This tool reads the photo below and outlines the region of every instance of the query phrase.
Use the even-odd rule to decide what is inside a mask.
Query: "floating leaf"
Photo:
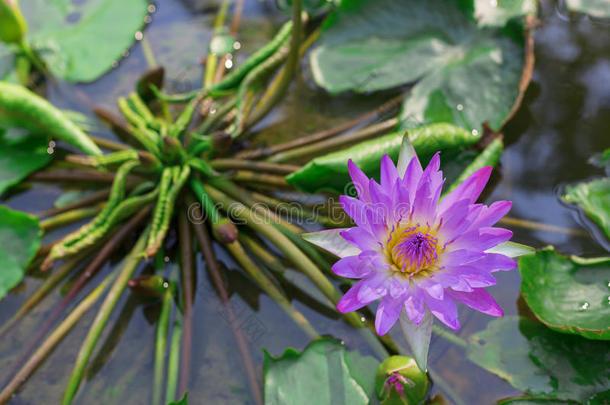
[[[467,351],[468,358],[478,365],[508,381],[512,386],[531,395],[553,399],[566,400],[585,401],[600,392],[606,390],[610,383],[610,346],[607,342],[590,340],[577,336],[557,333],[538,323],[528,319],[515,316],[509,316],[490,321],[485,330],[471,336]]]
[[[51,156],[47,153],[48,143],[45,137],[39,136],[22,136],[14,138],[0,135],[0,195],[4,193],[8,188],[18,183],[30,174],[46,165],[50,160]]]
[[[524,88],[520,83],[526,60],[521,33],[511,29],[478,27],[476,18],[497,23],[501,18],[484,9],[460,8],[465,2],[441,0],[343,0],[336,11],[330,14],[324,24],[318,45],[311,53],[312,72],[317,83],[332,93],[350,90],[361,92],[384,89],[415,82],[404,102],[401,116],[405,129],[436,122],[449,122],[470,130],[480,130],[483,123],[487,122],[495,129],[500,128],[518,101]],[[518,15],[516,8],[508,13],[503,6],[503,19]],[[520,9],[528,13],[531,9],[531,5]]]
[[[587,216],[591,218],[602,230],[608,239],[610,239],[610,177],[598,179],[588,182],[580,183],[574,186],[567,186],[562,199],[567,202],[576,204],[583,209]]]
[[[352,147],[313,159],[302,168],[286,177],[287,181],[294,186],[306,192],[330,191],[347,195],[346,187],[350,182],[347,164],[348,160],[352,159],[356,165],[362,169],[367,176],[377,178],[382,157],[386,153],[396,162],[405,132],[396,132],[385,136],[360,143]],[[409,137],[422,163],[427,162],[436,151],[444,151],[443,158],[455,153],[477,142],[480,136],[474,136],[469,132],[449,124],[435,124],[410,130]]]
[[[595,17],[601,18],[605,18],[610,17],[610,2],[607,0],[566,0],[566,4],[569,9],[573,11],[581,12],[589,14]]]
[[[17,211],[12,210],[6,206],[0,205],[0,300],[4,297],[8,291],[19,283],[23,277],[25,267],[35,254],[40,245],[40,241],[41,231],[37,219],[30,215]]]
[[[21,7],[31,28],[27,39],[46,62],[52,73],[69,81],[91,82],[110,69],[115,61],[121,59],[123,54],[135,40],[135,33],[142,28],[147,12],[148,2],[144,0],[90,0],[74,2],[35,0],[22,0]]]
[[[519,261],[519,267],[522,277],[521,292],[529,307],[544,324],[557,331],[565,333],[578,334],[590,339],[610,340],[610,307],[608,282],[610,282],[610,257],[591,259],[584,259],[575,257],[569,258],[558,254],[550,247],[537,252],[533,255],[524,256]]]
[[[607,174],[610,175],[610,148],[597,155],[593,156],[590,160],[591,163],[596,166],[605,169]]]
[[[324,404],[347,405],[369,404],[369,399],[373,395],[375,374],[379,365],[378,361],[371,357],[359,355],[355,352],[347,353],[344,346],[336,340],[326,339],[313,341],[301,354],[291,348],[287,349],[281,357],[275,359],[265,351],[264,356],[264,396],[266,405],[283,405],[287,403],[294,405]]]

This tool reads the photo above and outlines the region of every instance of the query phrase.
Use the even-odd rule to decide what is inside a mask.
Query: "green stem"
[[[96,317],[92,324],[79,352],[62,400],[62,405],[67,405],[71,404],[80,384],[84,370],[113,309],[136,269],[138,264],[143,256],[148,234],[148,229],[141,234],[141,235],[130,254],[126,258],[122,269],[100,308]]]
[[[194,272],[192,243],[193,243],[191,230],[185,209],[181,209],[179,214],[178,223],[179,242],[180,246],[181,272],[182,296],[183,320],[183,332],[181,346],[179,392],[187,392],[189,380],[191,370],[190,366],[192,342],[193,305],[194,297]]]
[[[302,0],[293,0],[292,11],[292,23],[293,27],[292,32],[290,48],[286,63],[284,67],[279,74],[281,75],[279,81],[270,94],[268,91],[263,97],[257,106],[250,122],[256,122],[263,117],[281,100],[288,88],[297,70],[300,57],[300,49],[302,29]]]
[[[149,68],[151,69],[157,67],[157,62],[156,62],[154,54],[150,45],[146,37],[146,35],[144,35],[141,41],[141,42],[143,53]]]
[[[225,246],[236,260],[237,260],[246,272],[285,312],[311,339],[317,339],[319,335],[303,314],[295,309],[290,302],[268,276],[264,272],[247,254],[239,242],[236,241]]]
[[[208,114],[206,118],[196,131],[197,133],[202,135],[206,135],[218,124],[220,120],[224,117],[233,109],[234,109],[237,103],[237,97],[233,97],[220,106],[214,114]]]
[[[335,137],[318,142],[299,147],[275,154],[266,159],[269,162],[281,163],[284,162],[293,162],[298,159],[322,153],[327,153],[350,144],[362,141],[384,132],[388,131],[394,128],[398,122],[398,118],[392,118],[387,120],[370,126],[344,136]]]
[[[176,395],[178,380],[180,357],[180,345],[182,337],[182,327],[179,321],[177,319],[174,323],[171,340],[168,364],[168,371],[166,391],[166,398],[165,403],[169,404],[171,402],[177,400]]]
[[[229,170],[245,170],[267,172],[282,175],[287,175],[300,169],[300,166],[285,164],[280,164],[264,162],[260,162],[241,159],[227,158],[222,159],[215,159],[210,162],[212,168],[222,171]]]
[[[206,60],[206,67],[205,71],[203,84],[203,88],[210,88],[214,83],[216,68],[218,60],[217,55],[212,53],[208,53]],[[223,1],[216,17],[214,28],[214,34],[212,39],[221,32],[221,30],[224,25],[230,3],[230,0],[223,0]]]
[[[113,272],[86,297],[78,305],[38,348],[30,358],[18,372],[14,376],[0,394],[0,404],[4,404],[9,401],[17,390],[31,375],[44,360],[48,356],[67,334],[98,300],[114,278],[115,273]]]
[[[243,246],[251,253],[256,257],[267,267],[274,272],[281,274],[285,272],[285,267],[278,258],[273,255],[269,253],[268,249],[262,246],[252,238],[248,236],[241,231],[238,236],[238,237]]]
[[[75,255],[69,258],[50,274],[38,288],[22,305],[15,315],[6,322],[0,329],[0,337],[7,331],[20,319],[39,303],[44,298],[82,261],[86,259],[91,253],[93,249],[90,248]]]
[[[217,203],[225,210],[229,210],[231,215],[243,222],[257,232],[261,234],[280,249],[293,263],[296,267],[304,273],[322,292],[332,303],[336,305],[342,296],[342,295],[307,256],[283,234],[277,229],[256,213],[217,190],[209,185],[204,187],[212,199]],[[362,327],[364,324],[356,312],[342,314],[349,324],[356,327]]]
[[[41,230],[46,233],[50,230],[75,222],[91,217],[97,214],[101,211],[103,204],[92,207],[82,208],[76,209],[59,214],[53,217],[42,220],[39,223]]]
[[[450,332],[437,325],[433,325],[433,332],[448,341],[462,348],[467,349],[468,344],[465,340]]]
[[[161,312],[159,317],[157,329],[156,333],[155,350],[154,377],[153,394],[152,405],[161,405],[161,401],[163,382],[165,363],[165,352],[167,344],[167,339],[171,312],[173,304],[173,296],[170,288],[168,288],[163,297]]]
[[[39,72],[45,75],[49,73],[44,62],[40,58],[36,52],[31,48],[28,42],[24,39],[20,44],[20,47],[24,55],[29,59]]]

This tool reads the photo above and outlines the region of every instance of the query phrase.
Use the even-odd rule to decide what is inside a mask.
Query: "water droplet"
[[[363,315],[361,318],[362,323],[363,322],[367,321],[366,320],[366,319]]]
[[[211,108],[209,112],[209,114],[214,114],[216,113],[216,109],[215,108]]]
[[[610,281],[608,281],[607,286],[609,289],[610,287]]]
[[[225,68],[227,69],[231,69],[233,65],[233,64],[232,60],[228,59],[225,62]]]
[[[48,147],[50,148],[47,148],[47,152],[48,154],[52,154],[54,153],[54,149],[52,147]]]
[[[146,15],[148,16],[145,16],[144,21],[146,24],[150,24],[152,21],[152,17],[150,15]]]
[[[582,302],[579,306],[579,310],[581,311],[585,311],[589,309],[590,305],[588,302]]]
[[[169,286],[170,285],[166,282],[164,282],[163,285],[164,288],[168,288]]]
[[[458,111],[462,111],[464,107],[463,106],[462,104],[458,104],[456,107]]]
[[[150,13],[154,13],[156,10],[156,6],[153,4],[152,4],[148,6],[148,12]]]
[[[51,140],[48,145],[50,148],[54,148],[56,145],[55,141]]]
[[[164,260],[166,263],[169,262],[170,259],[167,255],[166,257],[165,255]]]
[[[117,63],[119,62],[115,61],[113,62],[112,63],[112,68],[117,68],[119,64]]]
[[[239,50],[241,47],[241,43],[239,41],[235,41],[233,45],[233,47],[235,50]]]
[[[137,31],[135,34],[135,40],[137,41],[141,41],[143,38],[143,33],[141,31]]]
[[[478,131],[475,129],[472,130],[472,135],[475,136],[479,135],[478,134]]]

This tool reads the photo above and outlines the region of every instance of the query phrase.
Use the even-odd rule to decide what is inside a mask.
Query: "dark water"
[[[610,22],[568,13],[554,2],[544,1],[541,7],[541,26],[536,33],[536,70],[520,110],[504,131],[507,147],[502,159],[496,186],[486,200],[508,199],[514,201],[511,217],[576,229],[583,229],[578,213],[559,202],[557,195],[563,185],[601,175],[601,171],[587,164],[589,156],[610,146],[610,56],[607,39],[610,34]],[[124,294],[94,354],[94,360],[75,404],[149,404],[152,383],[153,353],[158,306]],[[210,286],[203,261],[197,257],[198,283],[195,306],[190,404],[252,404],[243,367],[219,299]],[[181,91],[199,87],[202,71],[199,60],[205,54],[212,31],[214,8],[207,2],[184,2],[165,0],[159,2],[151,24],[145,32],[159,64],[166,66],[170,90]],[[381,104],[387,95],[330,97],[313,85],[306,66],[281,108],[256,128],[258,141],[287,139],[334,125]],[[262,346],[276,356],[291,346],[301,350],[309,343],[308,339],[273,302],[250,283],[235,264],[219,250],[218,254],[226,265],[231,298],[243,323],[254,360],[262,380]],[[501,398],[519,394],[508,383],[470,363],[462,350],[434,335],[431,350],[431,368],[456,391],[466,404],[490,404]],[[58,106],[84,111],[92,104],[116,110],[115,99],[130,92],[140,74],[147,66],[139,43],[117,67],[94,84],[49,88],[50,97]],[[77,353],[96,311],[92,310],[70,333],[13,400],[12,404],[58,404]],[[239,59],[265,42],[286,17],[274,10],[273,2],[247,1],[239,37],[244,49],[235,56]],[[0,343],[0,381],[6,379],[17,357],[61,296],[55,291]],[[537,247],[553,243],[559,252],[588,256],[604,254],[604,249],[591,237],[508,226],[515,232],[514,240]],[[348,349],[373,355],[361,335],[336,318],[332,311],[316,311],[297,298],[293,304],[305,314],[318,331],[344,340]],[[10,207],[37,213],[49,207],[62,190],[50,185],[16,194],[6,201]],[[520,280],[518,271],[498,274],[498,285],[490,289],[507,314],[516,314]],[[23,285],[5,299],[0,307],[0,323],[9,318],[24,300],[40,283],[39,279],[29,276]],[[462,328],[458,334],[464,338],[484,328],[490,317],[461,307]],[[297,273],[288,270],[291,280],[309,290],[311,285]],[[112,268],[108,264],[97,277],[98,282]],[[393,336],[401,342],[400,332],[395,328]],[[431,392],[443,392],[436,383]]]

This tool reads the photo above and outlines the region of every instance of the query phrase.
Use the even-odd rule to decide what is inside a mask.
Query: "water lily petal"
[[[361,288],[366,284],[365,280],[361,280],[353,285],[339,301],[337,304],[337,308],[339,312],[344,313],[352,312],[357,310],[365,306],[376,298],[374,298],[368,301],[361,300],[358,296]]]
[[[458,201],[464,199],[468,199],[472,204],[477,200],[488,181],[492,170],[491,165],[480,169],[475,172],[462,183],[442,199],[438,207],[438,212],[442,215],[454,205]]]
[[[455,330],[460,329],[460,323],[458,319],[458,314],[457,307],[453,299],[448,294],[441,300],[437,300],[427,294],[425,296],[425,304],[435,317],[449,327]]]
[[[380,180],[381,186],[386,190],[391,190],[395,183],[398,178],[398,173],[396,168],[393,162],[390,157],[386,153],[382,158],[381,166],[380,171]]]
[[[349,256],[341,259],[336,262],[332,267],[332,271],[336,274],[342,277],[351,278],[361,278],[365,276],[373,270],[365,264],[367,263],[363,261],[357,256]]]
[[[472,292],[464,292],[449,290],[446,292],[452,297],[470,307],[483,313],[493,316],[499,317],[503,316],[503,311],[492,296],[485,290],[481,288],[477,288]]]
[[[392,327],[398,319],[402,310],[402,301],[386,296],[381,300],[376,312],[375,327],[377,334],[381,336],[385,335]]]
[[[366,202],[370,202],[369,190],[368,187],[369,179],[357,165],[349,158],[348,165],[348,171],[352,180],[352,182],[356,190],[359,199]]]

